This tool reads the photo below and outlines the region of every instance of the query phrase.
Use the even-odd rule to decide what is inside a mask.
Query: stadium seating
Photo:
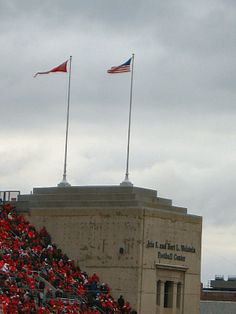
[[[110,289],[108,285],[100,282],[99,276],[95,273],[90,275],[83,271],[65,254],[52,242],[50,236],[44,227],[38,232],[35,227],[24,219],[10,203],[0,205],[0,301],[2,305],[1,313],[8,314],[24,313],[26,314],[67,313],[104,314],[120,313],[123,314],[137,314],[137,312],[131,309],[130,304],[120,299],[119,302],[112,297]]]

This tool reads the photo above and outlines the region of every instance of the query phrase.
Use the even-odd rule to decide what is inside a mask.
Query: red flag
[[[67,65],[68,59],[67,61],[52,69],[48,71],[42,72],[38,72],[33,76],[35,77],[40,74],[48,74],[54,72],[67,72]]]

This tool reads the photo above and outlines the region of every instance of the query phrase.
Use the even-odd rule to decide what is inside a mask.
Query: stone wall
[[[173,206],[170,200],[158,198],[156,191],[141,188],[113,186],[114,187],[89,187],[47,188],[35,189],[32,195],[22,195],[19,199],[17,206],[23,211],[25,216],[39,228],[45,226],[52,236],[52,240],[72,259],[79,263],[82,269],[90,273],[96,272],[100,277],[101,281],[106,282],[111,286],[113,295],[117,298],[121,294],[130,301],[133,307],[137,309],[139,314],[199,314],[200,288],[201,236],[201,217],[188,215],[185,208]],[[169,295],[167,300],[165,293],[169,288]]]

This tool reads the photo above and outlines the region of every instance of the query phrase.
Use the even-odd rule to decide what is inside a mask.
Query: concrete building
[[[208,291],[212,290],[225,291],[235,291],[236,293],[236,276],[228,276],[228,280],[226,280],[225,281],[224,276],[221,276],[217,275],[216,277],[215,275],[215,279],[210,281],[210,288]]]
[[[215,280],[210,280],[210,288],[202,288],[201,295],[201,314],[236,314],[236,276],[229,276],[227,281],[223,276],[215,276]]]
[[[235,314],[236,312],[236,303],[231,301],[201,301],[201,314]]]
[[[100,280],[109,283],[112,289],[112,294],[117,298],[121,293],[140,314],[200,314],[200,277],[202,221],[201,217],[188,214],[186,208],[173,206],[171,200],[157,197],[157,191],[135,187],[113,186],[67,187],[35,188],[31,195],[20,195],[17,204],[27,218],[39,228],[45,226],[51,235],[54,242],[72,259],[79,263],[80,267],[90,273],[96,272],[100,276]]]

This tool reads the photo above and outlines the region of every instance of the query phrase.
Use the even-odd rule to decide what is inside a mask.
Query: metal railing
[[[19,194],[20,196],[20,191],[16,190],[8,190],[6,191],[0,191],[0,204],[3,203],[9,202],[13,202],[17,201]]]

